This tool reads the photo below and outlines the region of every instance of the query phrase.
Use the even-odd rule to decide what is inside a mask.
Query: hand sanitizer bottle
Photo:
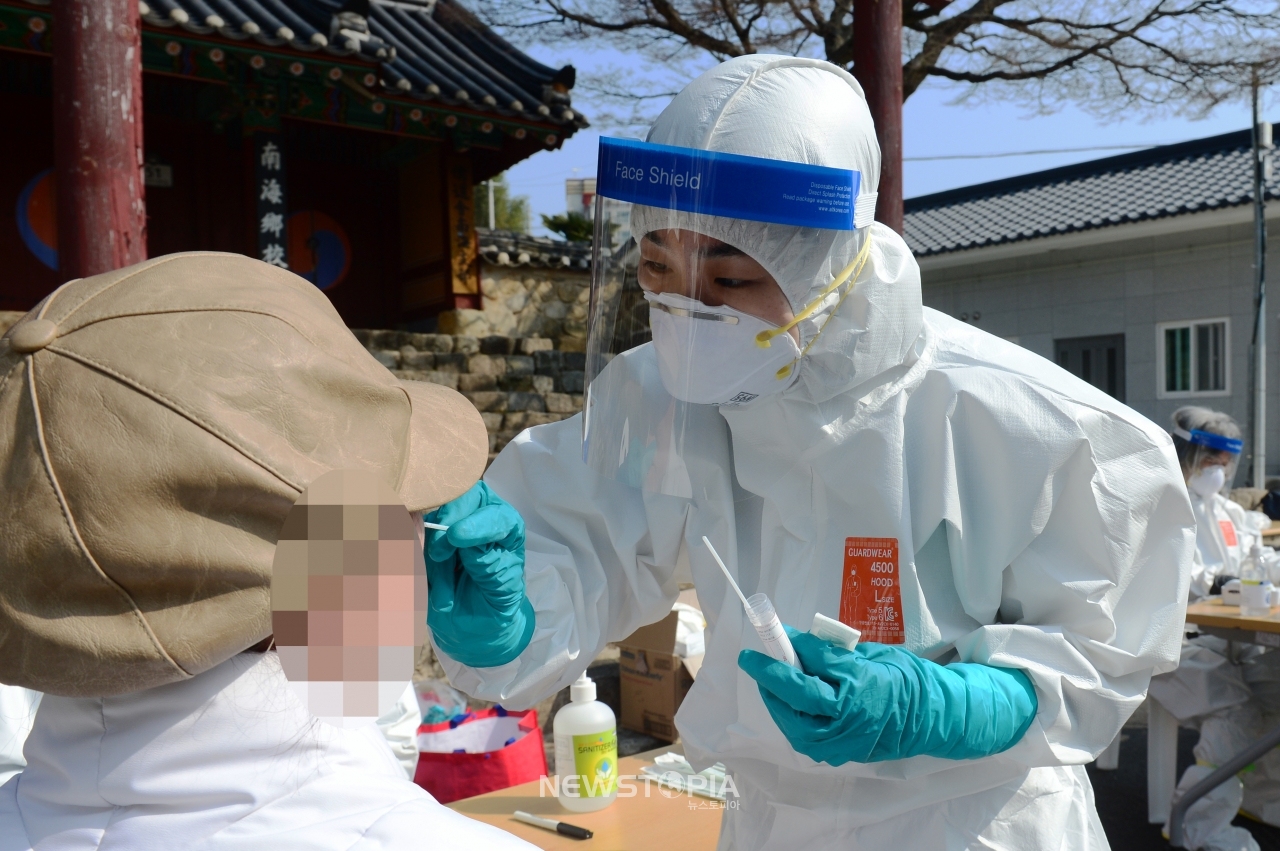
[[[617,794],[617,752],[616,719],[610,706],[596,700],[596,685],[584,672],[570,687],[571,702],[563,706],[556,714],[553,723],[558,796],[562,807],[575,812],[585,812],[603,809],[613,803]]]

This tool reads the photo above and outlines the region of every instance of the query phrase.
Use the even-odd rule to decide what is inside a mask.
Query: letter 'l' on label
[[[888,644],[905,644],[901,597],[898,542],[895,538],[874,538],[850,537],[845,540],[840,608],[840,621],[862,631],[862,640]]]

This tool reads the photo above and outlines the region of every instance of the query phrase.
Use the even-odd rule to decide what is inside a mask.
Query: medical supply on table
[[[767,595],[760,593],[754,595],[750,598],[745,597],[723,561],[707,537],[703,535],[702,540],[741,601],[749,621],[756,630],[769,656],[799,669],[795,653],[790,641]]]
[[[696,771],[683,755],[673,752],[668,752],[655,758],[653,765],[643,766],[640,770],[641,776],[656,779],[660,785],[719,801],[725,801],[728,782],[726,778],[726,768],[723,763],[717,763],[702,771]]]
[[[596,685],[584,671],[570,687],[570,703],[560,708],[554,717],[553,730],[558,795],[561,805],[572,811],[585,812],[603,809],[615,800],[617,793],[617,748],[616,719],[610,706],[596,700]]]
[[[424,521],[423,526],[428,529],[444,532],[448,531],[449,527],[445,525]]]
[[[1241,561],[1240,592],[1240,614],[1246,617],[1265,617],[1270,615],[1272,585],[1264,572],[1260,547],[1255,544],[1247,557]]]
[[[440,679],[423,680],[412,683],[420,715],[420,723],[437,724],[466,714],[468,708],[465,697],[451,686],[446,680]]]
[[[591,830],[552,819],[539,817],[522,811],[516,810],[512,816],[517,820],[523,823],[553,831],[575,839],[583,840],[592,838],[594,834]]]
[[[857,629],[842,622],[815,612],[810,634],[850,651],[855,650],[862,633]]]
[[[512,661],[529,645],[535,626],[535,613],[524,588],[525,525],[519,513],[483,483],[479,482],[463,495],[437,509],[426,522],[447,527],[447,531],[434,530],[427,535],[424,553],[429,593],[427,623],[437,648],[459,662],[476,667],[498,667]]]

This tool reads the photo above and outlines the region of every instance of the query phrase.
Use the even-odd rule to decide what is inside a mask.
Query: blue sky
[[[996,153],[1099,146],[1167,144],[1244,129],[1249,125],[1249,109],[1246,101],[1223,105],[1202,121],[1174,116],[1147,120],[1140,114],[1128,120],[1103,122],[1069,104],[1052,115],[1029,114],[1025,108],[1011,103],[954,103],[958,90],[942,82],[928,82],[912,95],[904,107],[904,148],[906,157]],[[594,176],[599,130],[590,128],[571,137],[560,150],[539,153],[512,168],[507,174],[512,193],[530,197],[534,232],[545,235],[538,214],[564,213],[564,179]],[[906,196],[910,197],[1124,153],[1104,150],[1100,151],[981,159],[904,163]],[[605,53],[568,60],[557,51],[542,50],[536,45],[522,44],[526,51],[555,68],[572,60],[581,70],[597,62],[619,61]],[[590,120],[593,105],[579,93],[574,103]]]

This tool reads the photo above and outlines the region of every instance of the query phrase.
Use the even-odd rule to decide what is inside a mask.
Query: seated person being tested
[[[191,253],[165,257],[62,285],[0,339],[0,683],[43,692],[25,748],[25,762],[0,788],[0,851],[151,851],[297,848],[349,851],[432,848],[533,850],[512,835],[448,810],[410,780],[372,718],[350,729],[325,722],[301,699],[271,645],[273,564],[282,527],[300,493],[328,473],[352,468],[380,481],[415,516],[466,493],[483,469],[488,447],[481,417],[463,397],[447,388],[396,379],[364,350],[317,287],[286,271],[237,254]],[[327,694],[345,694],[349,670],[338,681],[317,670]],[[333,641],[312,635],[332,659]],[[415,520],[401,509],[402,527],[413,532]],[[16,702],[18,711],[35,703],[31,692]]]
[[[678,593],[677,564],[687,558],[710,631],[704,663],[676,719],[686,754],[696,768],[723,761],[739,796],[723,815],[720,849],[1106,849],[1084,766],[1109,744],[1145,695],[1151,675],[1176,666],[1196,532],[1187,493],[1168,434],[1127,407],[1026,350],[921,306],[920,270],[900,235],[873,220],[881,154],[861,87],[846,71],[816,59],[753,55],[727,61],[690,83],[657,118],[645,141],[601,140],[598,194],[632,203],[632,243],[597,246],[588,346],[588,390],[583,415],[523,432],[497,457],[479,486],[427,518],[451,528],[427,533],[428,623],[442,664],[456,687],[513,708],[530,705],[570,684],[604,647],[668,613]],[[786,627],[797,665],[770,657],[702,537],[707,537],[746,596],[766,593]],[[862,631],[853,651],[807,632],[818,613]],[[653,341],[643,343],[645,306]]]

